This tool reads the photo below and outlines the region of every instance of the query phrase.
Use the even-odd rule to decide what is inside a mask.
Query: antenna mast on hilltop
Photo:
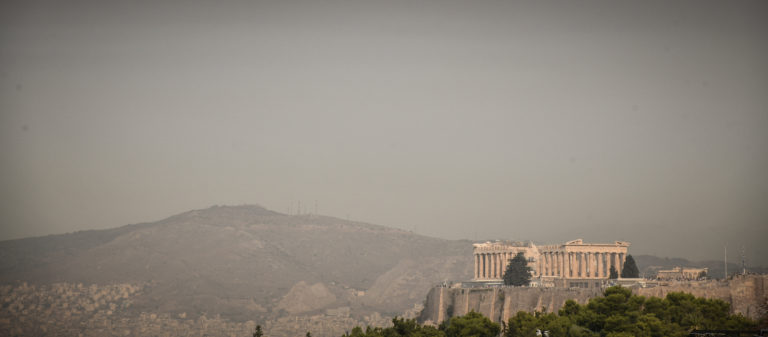
[[[728,276],[727,269],[727,244],[724,248],[724,272],[725,278],[727,281]]]
[[[742,245],[741,254],[742,273],[742,275],[746,275],[746,258],[745,249],[744,245]]]

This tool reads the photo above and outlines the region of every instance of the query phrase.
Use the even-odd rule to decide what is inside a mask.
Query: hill
[[[23,281],[39,287],[58,283],[91,285],[129,284],[141,287],[124,314],[137,315],[148,312],[190,319],[214,315],[236,322],[252,321],[259,322],[275,321],[290,316],[339,315],[361,320],[400,314],[422,302],[430,287],[443,281],[471,278],[471,244],[467,241],[451,241],[427,237],[397,229],[317,215],[287,215],[252,205],[248,206],[221,206],[182,213],[157,222],[67,234],[0,242],[0,284],[14,284]]]
[[[692,261],[682,258],[663,258],[651,255],[633,255],[640,270],[642,276],[649,277],[656,275],[657,271],[663,269],[669,269],[675,267],[683,267],[708,268],[708,273],[711,278],[723,278],[724,274],[724,265],[723,261],[710,260],[706,261]],[[736,273],[740,273],[742,270],[740,264],[728,262],[728,272],[730,276]],[[747,267],[747,271],[752,273],[761,274],[768,272],[768,268],[757,266]]]

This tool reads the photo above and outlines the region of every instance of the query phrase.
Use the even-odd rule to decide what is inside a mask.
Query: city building
[[[662,280],[695,280],[700,278],[706,276],[708,272],[708,268],[693,268],[676,267],[666,270],[659,270],[657,273],[657,279]]]

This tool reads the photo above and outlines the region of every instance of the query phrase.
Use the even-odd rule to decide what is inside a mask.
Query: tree
[[[531,275],[531,268],[527,266],[527,261],[523,253],[519,252],[513,259],[511,259],[507,267],[503,276],[504,283],[505,285],[522,286],[526,286],[530,283]]]
[[[759,324],[739,314],[730,314],[730,304],[721,300],[698,298],[690,294],[679,292],[669,292],[665,298],[645,297],[632,294],[631,289],[617,286],[605,289],[603,296],[590,299],[586,305],[569,299],[557,313],[536,312],[532,313],[521,311],[509,318],[502,331],[498,325],[479,313],[472,311],[464,316],[454,317],[441,323],[439,328],[418,324],[415,320],[394,318],[392,327],[384,328],[367,328],[364,332],[359,326],[341,337],[537,337],[541,336],[558,337],[685,337],[694,329],[721,330],[747,330],[756,328]],[[766,300],[762,308],[768,308],[768,300]]]
[[[262,329],[260,325],[257,325],[255,329],[255,332],[253,333],[253,337],[262,337],[263,335]]]
[[[627,255],[624,265],[624,266],[621,272],[621,277],[624,278],[638,278],[639,276],[639,271],[634,259],[631,255]]]
[[[307,332],[305,337],[312,337],[311,333],[309,331]]]
[[[477,337],[497,337],[501,330],[500,326],[481,314],[473,311],[471,311],[463,316],[451,318],[445,333],[447,337],[464,337],[468,336]]]
[[[611,266],[610,269],[609,274],[610,272],[609,279],[618,279],[618,273],[615,267],[613,266]]]
[[[758,323],[760,328],[768,328],[768,297],[765,297],[760,305],[758,309],[760,314],[759,317]]]

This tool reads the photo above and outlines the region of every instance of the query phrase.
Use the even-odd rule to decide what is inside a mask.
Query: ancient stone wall
[[[497,322],[505,321],[519,311],[540,311],[551,312],[559,310],[569,298],[583,304],[587,302],[590,298],[603,295],[601,289],[541,288],[515,287],[497,288],[453,288],[437,287],[430,290],[419,320],[424,323],[437,324],[451,317],[465,314],[472,310],[479,312]],[[767,296],[768,275],[752,275],[744,277],[737,277],[727,282],[721,281],[705,281],[671,282],[650,288],[633,288],[634,293],[644,296],[663,297],[670,292],[686,292],[698,297],[720,299],[732,304],[732,313],[740,313],[755,320],[759,315],[759,305]]]
[[[453,288],[437,287],[430,290],[423,312],[418,319],[422,322],[432,324],[437,324],[451,317],[463,315],[471,311],[479,312],[497,322],[505,321],[519,311],[539,311],[550,312],[558,310],[563,306],[566,300],[571,299],[584,304],[587,300],[602,293],[597,289],[531,288],[512,287],[502,288]]]
[[[644,296],[664,297],[668,292],[686,292],[698,297],[720,299],[731,304],[733,313],[740,313],[748,317],[755,319],[760,315],[759,308],[760,304],[768,295],[766,291],[766,286],[768,286],[768,275],[748,275],[746,276],[736,276],[727,282],[715,280],[705,281],[669,282],[653,288],[639,288],[634,290],[635,293]]]

